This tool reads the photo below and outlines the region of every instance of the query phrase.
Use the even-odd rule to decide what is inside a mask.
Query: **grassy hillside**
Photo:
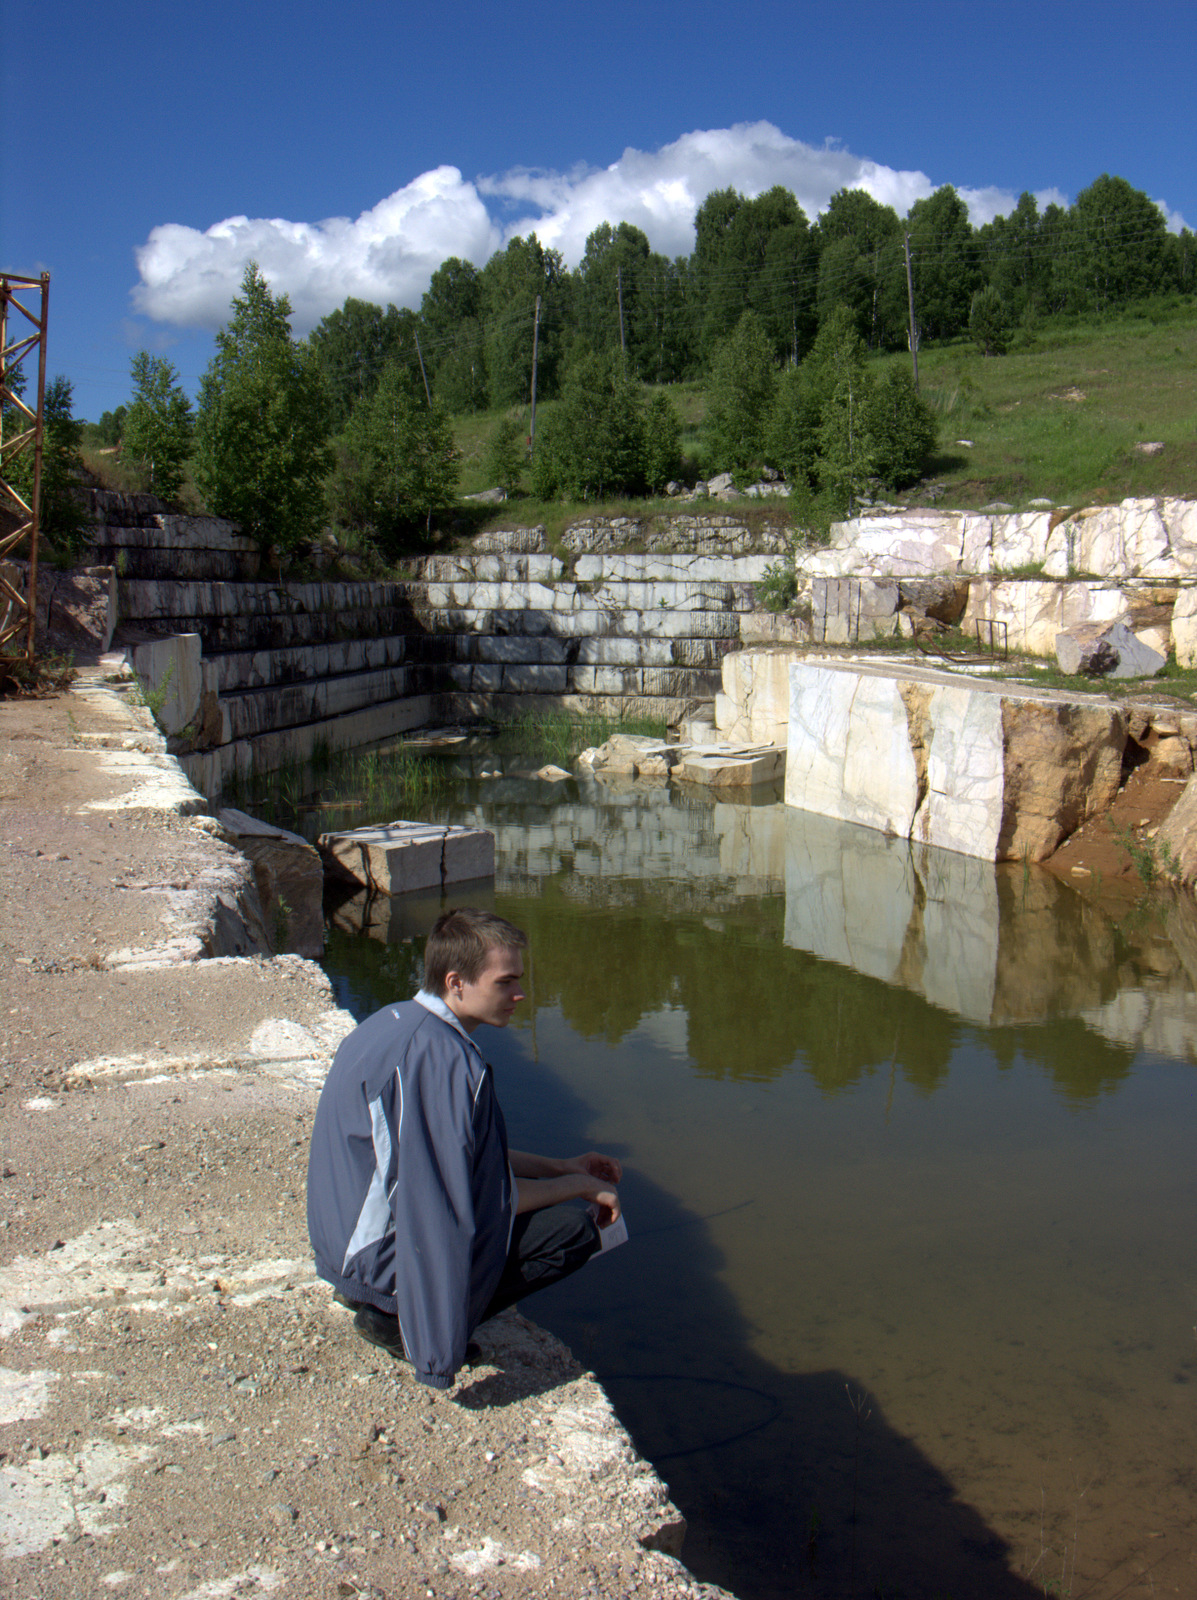
[[[912,505],[934,497],[942,506],[972,509],[999,499],[1020,508],[1036,497],[1063,504],[1112,502],[1133,495],[1171,494],[1197,498],[1197,306],[1177,301],[1169,305],[1152,304],[1105,324],[1044,325],[1032,334],[1021,333],[1008,355],[986,358],[967,340],[923,349],[919,359],[920,386],[939,416],[940,446],[923,483],[900,497]],[[462,455],[462,493],[488,488],[485,465],[488,442],[501,413],[459,418],[454,429]],[[682,447],[696,465],[701,453],[700,429],[706,402],[700,385],[688,384],[668,388],[683,422]],[[505,507],[495,524],[521,520],[563,523],[584,508],[540,505],[518,500]],[[895,353],[874,358],[878,373],[893,364],[909,366],[909,354]],[[1164,444],[1161,453],[1146,457],[1133,447],[1150,441]],[[526,429],[529,411],[516,412]]]
[[[943,503],[968,508],[999,499],[1018,506],[1037,496],[1068,504],[1116,501],[1130,495],[1197,495],[1197,314],[1187,306],[1181,313],[1133,316],[1098,327],[1057,328],[1041,332],[1032,343],[1000,357],[984,358],[970,342],[926,350],[919,355],[920,386],[940,418],[940,449],[931,471],[944,488]],[[1165,447],[1158,455],[1144,456],[1134,446],[1157,441]],[[879,364],[910,361],[908,356],[889,356]]]

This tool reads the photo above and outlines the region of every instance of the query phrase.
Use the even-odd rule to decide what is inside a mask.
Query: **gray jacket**
[[[505,1264],[513,1216],[513,1194],[504,1121],[494,1093],[491,1071],[466,1034],[418,1001],[387,1006],[356,1028],[340,1045],[321,1094],[314,1123],[308,1175],[308,1224],[318,1274],[352,1300],[367,1302],[398,1317],[404,1345],[420,1380],[434,1387],[447,1388],[464,1359],[467,1341],[493,1296]]]

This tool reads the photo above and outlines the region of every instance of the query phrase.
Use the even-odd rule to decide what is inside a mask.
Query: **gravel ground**
[[[0,1588],[15,1597],[153,1596],[173,1600],[263,1595],[337,1597],[724,1595],[694,1580],[677,1558],[684,1524],[652,1469],[637,1457],[600,1388],[558,1341],[512,1312],[481,1329],[482,1360],[445,1393],[426,1390],[360,1340],[311,1271],[303,1213],[307,1141],[318,1085],[349,1018],[335,1008],[323,971],[294,957],[197,959],[241,937],[227,910],[244,890],[247,869],[181,784],[143,710],[93,676],[52,700],[0,700],[0,987]]]

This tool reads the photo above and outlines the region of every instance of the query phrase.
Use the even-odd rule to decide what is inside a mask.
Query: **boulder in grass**
[[[1138,638],[1123,622],[1079,626],[1056,635],[1056,653],[1060,668],[1065,674],[1122,679],[1157,675],[1166,664],[1166,657]]]

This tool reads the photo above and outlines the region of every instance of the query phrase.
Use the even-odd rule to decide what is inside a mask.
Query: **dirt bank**
[[[681,1522],[658,1478],[635,1454],[599,1387],[557,1341],[513,1312],[482,1329],[483,1361],[443,1395],[423,1389],[357,1339],[310,1268],[303,1211],[307,1137],[318,1086],[336,1041],[349,1025],[318,966],[260,955],[246,869],[179,782],[144,712],[93,677],[51,701],[0,701],[0,1410],[0,1565],[5,1593],[76,1600],[124,1594],[195,1600],[237,1596],[663,1595],[717,1598],[674,1558]]]

